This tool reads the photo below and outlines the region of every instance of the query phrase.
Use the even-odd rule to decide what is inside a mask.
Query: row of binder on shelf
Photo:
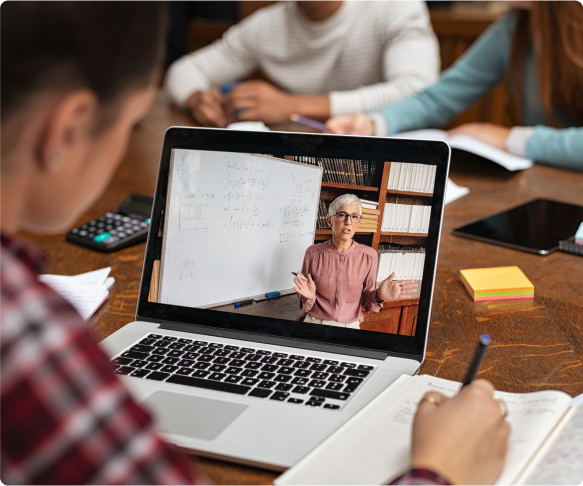
[[[395,272],[394,280],[422,280],[425,257],[425,248],[418,248],[413,250],[405,251],[399,249],[391,250],[379,250],[379,259],[377,277],[377,288],[381,282],[391,275],[392,272]]]
[[[391,164],[387,190],[392,190],[412,192],[432,194],[433,193],[436,171],[436,166],[433,165],[393,162]]]
[[[317,157],[299,156],[293,156],[293,161],[318,166],[323,169],[322,182],[360,186],[374,186],[376,167],[377,163],[373,161]]]
[[[382,232],[410,233],[417,234],[424,234],[428,233],[431,210],[431,206],[410,205],[390,203],[386,203],[381,229]]]

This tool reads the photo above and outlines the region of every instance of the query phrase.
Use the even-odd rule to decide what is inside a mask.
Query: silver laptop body
[[[287,469],[349,419],[402,374],[416,375],[424,358],[450,154],[447,144],[439,142],[274,132],[250,132],[172,127],[165,136],[146,252],[136,319],[102,341],[103,348],[113,360],[133,396],[154,415],[167,441],[188,452],[279,471]],[[436,166],[433,195],[424,199],[432,206],[428,235],[423,241],[426,253],[423,267],[415,336],[406,336],[301,323],[272,317],[243,315],[200,305],[193,307],[160,303],[151,287],[160,285],[157,280],[164,251],[163,235],[170,227],[163,218],[169,214],[172,159],[177,150],[213,152],[218,154],[262,154],[285,161],[283,156],[353,159],[376,161],[378,182],[385,160]],[[258,378],[248,371],[249,378],[222,378],[217,381],[193,377],[196,372],[180,376],[160,371],[182,367],[184,373],[191,373],[178,363],[204,366],[195,360],[211,347],[224,355],[219,375],[229,370],[228,355],[254,357],[263,369],[267,362],[291,374],[291,380],[276,382],[267,397],[258,396],[258,384],[243,386]],[[300,363],[312,374],[324,380],[307,380],[320,386],[303,395],[293,392]],[[159,351],[178,356],[179,361],[162,361],[156,372],[152,354]],[[152,370],[135,371],[132,363],[146,363]],[[343,393],[348,381],[355,384],[348,395]],[[343,383],[335,384],[325,380],[333,376]],[[236,362],[245,372],[249,363]],[[276,374],[273,380],[286,378]],[[302,267],[299,260],[294,268]],[[199,377],[204,373],[197,368]]]

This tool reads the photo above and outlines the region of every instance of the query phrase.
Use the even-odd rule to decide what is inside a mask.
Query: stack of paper
[[[74,276],[48,275],[40,275],[39,280],[52,288],[72,304],[77,310],[83,319],[87,321],[107,299],[110,296],[108,290],[115,281],[113,277],[108,276],[111,270],[111,266],[102,269]]]
[[[583,222],[582,222],[579,227],[576,233],[575,238],[575,243],[581,245],[583,245]]]
[[[475,301],[491,300],[520,299],[530,298],[534,297],[534,286],[521,270],[516,266],[508,267],[483,268],[479,269],[465,269],[460,271],[460,278],[467,290]]]

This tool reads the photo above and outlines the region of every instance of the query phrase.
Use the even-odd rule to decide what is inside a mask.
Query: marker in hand
[[[298,273],[296,272],[291,272],[294,276],[298,277],[306,281],[308,281],[308,279],[302,275],[298,275]]]
[[[464,379],[462,383],[462,388],[470,384],[476,377],[486,352],[487,348],[491,341],[490,334],[484,334],[480,336],[478,345],[475,351],[471,362],[468,368]]]

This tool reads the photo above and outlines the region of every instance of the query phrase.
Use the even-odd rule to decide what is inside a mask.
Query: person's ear
[[[37,157],[37,163],[40,170],[49,172],[60,171],[62,167],[66,165],[69,160],[79,157],[86,139],[91,136],[98,107],[98,100],[92,91],[85,89],[80,89],[68,93],[54,104],[46,119],[38,146]]]
[[[331,220],[330,216],[326,216],[326,221],[329,227],[331,228],[332,226]]]

